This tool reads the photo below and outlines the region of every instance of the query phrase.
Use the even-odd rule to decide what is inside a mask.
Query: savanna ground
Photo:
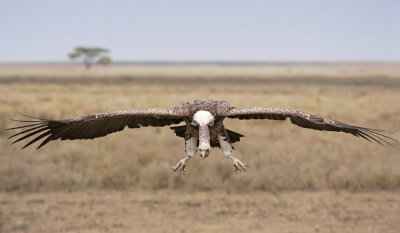
[[[350,64],[245,64],[127,65],[115,65],[108,67],[96,67],[88,71],[77,65],[0,65],[0,232],[245,232],[400,232],[400,154],[398,149],[385,148],[352,136],[333,132],[322,132],[299,128],[288,121],[255,121],[224,120],[227,128],[246,135],[235,147],[236,156],[251,166],[249,172],[234,174],[232,164],[215,148],[205,161],[197,156],[190,160],[185,174],[174,174],[168,169],[184,156],[183,141],[167,128],[144,128],[124,131],[91,141],[55,141],[38,150],[33,147],[21,151],[22,144],[9,145],[7,138],[13,133],[2,129],[18,125],[7,119],[19,117],[16,112],[47,118],[57,119],[115,110],[161,107],[168,108],[181,102],[202,99],[225,100],[236,106],[256,106],[294,108],[352,124],[393,131],[392,137],[400,139],[400,64],[354,63]]]

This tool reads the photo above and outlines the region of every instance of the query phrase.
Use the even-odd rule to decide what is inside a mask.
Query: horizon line
[[[232,64],[271,64],[380,64],[396,64],[400,63],[400,61],[376,60],[338,60],[334,61],[324,60],[312,60],[308,61],[300,60],[290,60],[284,61],[279,60],[275,61],[259,60],[241,60],[243,61],[235,60],[115,60],[111,64],[123,65],[134,64],[150,64],[148,65],[157,64],[200,64],[215,64],[227,65]],[[81,62],[59,61],[0,61],[0,65],[24,65],[22,64],[30,65],[41,65],[45,64],[52,65],[78,65],[82,64]]]

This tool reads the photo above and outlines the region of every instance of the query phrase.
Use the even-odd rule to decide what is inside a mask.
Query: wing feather
[[[46,125],[46,123],[37,123],[35,124],[25,125],[17,127],[9,128],[5,130],[11,130],[23,128],[35,126],[40,125]]]
[[[13,144],[36,135],[34,139],[28,142],[23,148],[24,148],[47,136],[38,148],[42,147],[51,141],[59,139],[64,140],[87,139],[92,139],[105,136],[111,133],[121,131],[127,126],[130,128],[137,128],[151,126],[158,127],[181,123],[186,116],[174,110],[164,109],[149,109],[145,110],[115,111],[97,114],[62,120],[51,120],[42,118],[32,117],[22,114],[20,114],[31,119],[16,120],[12,119],[11,120],[28,124],[7,129],[10,130],[22,129],[24,130],[9,137],[9,139],[20,135],[23,136],[11,143]]]
[[[35,142],[48,135],[52,133],[49,131],[47,131],[43,133],[38,136],[29,142],[24,146],[21,148],[23,149],[27,147]]]
[[[21,134],[29,132],[33,130],[45,127],[48,127],[45,125],[41,125],[39,126],[33,127],[23,131],[15,134],[7,138],[10,139]]]
[[[300,111],[300,110],[291,109],[269,108],[254,107],[240,108],[233,107],[225,113],[224,117],[242,119],[263,119],[284,120],[289,117],[291,122],[292,123],[300,127],[324,131],[329,131],[344,132],[363,138],[368,141],[372,142],[376,142],[382,145],[387,145],[394,146],[391,144],[398,141],[384,134],[388,131],[367,128],[351,125],[337,121]]]

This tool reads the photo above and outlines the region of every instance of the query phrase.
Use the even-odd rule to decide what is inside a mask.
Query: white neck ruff
[[[214,119],[213,115],[209,112],[207,111],[201,110],[199,111],[198,111],[194,114],[193,119],[195,121],[201,126],[207,125],[207,124],[211,123]]]

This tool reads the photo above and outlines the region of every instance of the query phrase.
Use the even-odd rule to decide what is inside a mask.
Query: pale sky
[[[36,0],[0,0],[0,62],[61,62],[68,61],[66,54],[78,45],[104,47],[111,50],[111,57],[115,61],[276,61],[400,61],[400,0],[266,0],[262,1],[206,0],[195,1],[185,0],[108,1]]]

